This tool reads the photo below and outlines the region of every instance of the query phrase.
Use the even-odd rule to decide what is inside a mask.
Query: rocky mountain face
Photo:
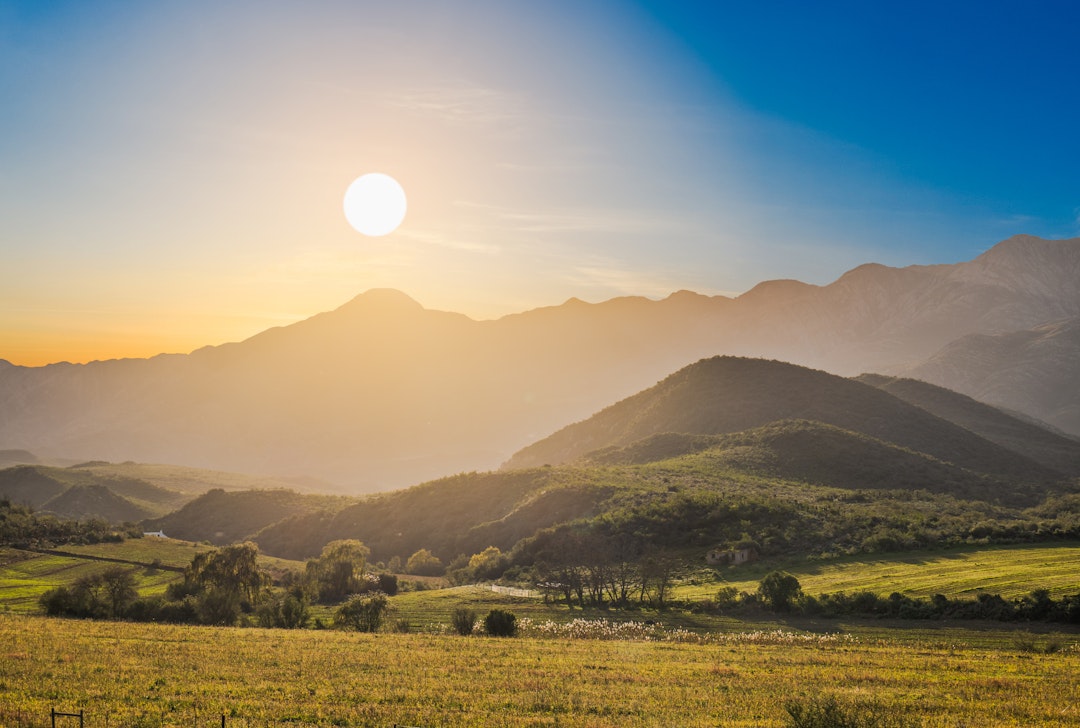
[[[398,291],[371,290],[336,310],[229,345],[205,348],[187,355],[26,368],[0,361],[0,449],[27,449],[39,456],[166,462],[251,473],[315,475],[360,490],[382,490],[460,471],[493,468],[521,447],[646,387],[691,362],[719,354],[776,358],[847,375],[868,371],[917,375],[913,368],[949,344],[969,335],[999,336],[1080,314],[1080,240],[1050,241],[1022,236],[1005,241],[969,263],[896,269],[878,265],[860,266],[826,287],[790,281],[769,281],[734,299],[679,292],[659,301],[631,297],[590,304],[576,300],[484,322],[425,308]],[[1027,402],[1008,405],[1031,413]]]

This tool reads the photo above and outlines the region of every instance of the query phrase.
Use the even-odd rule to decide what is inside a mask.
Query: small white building
[[[753,548],[739,549],[721,549],[717,548],[708,552],[706,556],[706,560],[709,565],[740,565],[752,561],[756,556],[756,552]]]

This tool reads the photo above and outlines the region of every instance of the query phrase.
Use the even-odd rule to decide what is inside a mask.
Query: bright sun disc
[[[368,236],[382,236],[393,232],[402,222],[406,213],[406,196],[400,184],[390,176],[379,173],[369,173],[357,178],[348,188],[344,197],[344,212],[349,224],[357,231]]]

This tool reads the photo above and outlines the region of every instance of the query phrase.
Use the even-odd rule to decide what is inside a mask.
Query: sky
[[[897,266],[962,262],[1017,233],[1065,239],[1080,236],[1080,53],[1074,51],[1080,4],[1069,2],[699,2],[638,0],[298,1],[0,0],[0,358],[24,366],[181,352],[237,340],[338,307],[369,288],[396,287],[426,306],[485,319],[577,298],[592,302],[629,294],[660,298],[680,289],[735,296],[765,279],[792,278],[823,285],[864,262]],[[405,189],[409,206],[403,225],[384,237],[365,237],[348,226],[341,203],[351,181],[368,172],[388,173]]]

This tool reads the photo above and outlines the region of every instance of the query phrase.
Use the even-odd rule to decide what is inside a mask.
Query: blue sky
[[[965,261],[1015,233],[1061,238],[1080,236],[1079,54],[1074,50],[1080,3],[637,2],[610,0],[527,2],[372,2],[263,0],[165,2],[0,0],[0,323],[0,357],[24,365],[181,351],[237,339],[335,307],[370,287],[399,287],[425,305],[486,318],[578,297],[592,301],[632,294],[660,297],[683,287],[711,294],[737,294],[766,279],[791,277],[823,285],[863,262],[900,266]],[[345,223],[340,200],[352,179],[372,170],[394,175],[410,199],[405,224],[386,238],[362,238]]]

